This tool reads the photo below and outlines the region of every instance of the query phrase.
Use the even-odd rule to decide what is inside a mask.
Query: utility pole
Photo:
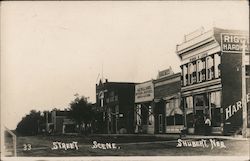
[[[243,39],[242,46],[242,117],[243,121],[242,132],[243,137],[247,138],[247,111],[246,94],[246,78],[245,73],[246,75],[245,62],[245,51],[246,47],[245,45],[246,41],[244,40]]]

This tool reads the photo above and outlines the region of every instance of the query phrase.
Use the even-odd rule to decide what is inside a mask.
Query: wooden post
[[[242,114],[243,124],[242,133],[243,137],[247,137],[247,111],[246,94],[246,78],[245,73],[246,75],[245,62],[245,48],[246,48],[245,44],[245,40],[243,40],[242,47],[243,47],[242,52]]]

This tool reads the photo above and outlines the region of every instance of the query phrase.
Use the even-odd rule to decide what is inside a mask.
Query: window
[[[210,93],[211,107],[216,107],[214,108],[218,107],[217,108],[220,107],[221,107],[221,92],[219,91],[215,92],[212,92]]]
[[[183,112],[180,108],[180,107],[179,99],[177,98],[173,98],[175,99],[170,99],[168,103],[166,103],[166,125],[183,125]]]
[[[213,77],[213,58],[210,56],[209,55],[206,59],[206,80],[211,80]]]
[[[159,132],[162,132],[162,128],[163,130],[162,125],[162,114],[159,114]]]
[[[174,105],[173,107],[174,103],[173,99],[172,99],[170,100],[169,101],[166,105],[166,125],[174,125],[175,124],[174,121]]]
[[[192,76],[193,80],[192,78],[192,83],[196,83],[197,80],[196,75],[197,71],[196,73],[197,67],[197,65],[195,63],[193,66],[193,71]]]
[[[219,78],[220,76],[220,67],[221,59],[220,61],[221,58],[219,53],[215,53],[217,54],[214,54],[214,76],[215,78]]]
[[[100,101],[101,108],[102,106],[103,108],[104,102],[103,97]]]
[[[136,106],[136,123],[137,125],[141,125],[141,105],[140,104]]]
[[[192,63],[189,63],[188,66],[188,83],[189,85],[193,83],[193,75],[194,67]]]
[[[154,118],[152,108],[153,107],[149,106],[149,125],[153,125],[154,123]]]
[[[187,85],[187,67],[188,66],[184,65],[182,67],[182,80],[183,84],[182,82],[183,86],[185,86]]]
[[[119,106],[117,104],[115,107],[115,114],[117,121],[119,117]]]
[[[186,98],[187,108],[189,109],[193,109],[193,97],[191,96],[187,97]]]
[[[197,82],[202,82],[202,74],[203,64],[201,60],[198,60],[197,63]]]
[[[193,98],[192,96],[188,96],[187,98],[186,96],[186,113],[187,127],[193,127],[194,123],[193,120],[194,122],[193,113]]]
[[[180,105],[180,100],[179,99],[175,99],[175,116],[174,114],[175,121],[175,125],[183,125],[183,112]]]
[[[204,97],[203,95],[198,95],[196,96],[195,97],[195,106],[197,107],[201,106],[205,106],[205,102]]]
[[[159,114],[159,123],[161,126],[162,122],[162,114]]]
[[[115,100],[115,93],[116,92],[112,91],[109,93],[109,102],[114,102]]]
[[[109,108],[107,109],[108,121],[111,122],[111,109]]]
[[[221,118],[221,91],[215,91],[217,92],[212,92],[210,93],[211,111],[211,118],[212,126],[219,127],[222,121]]]

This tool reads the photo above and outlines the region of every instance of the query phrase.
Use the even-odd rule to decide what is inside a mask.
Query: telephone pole
[[[244,40],[243,39],[242,46],[242,117],[243,121],[242,132],[243,137],[247,137],[248,133],[247,135],[247,110],[246,93],[246,77],[245,60],[245,51],[246,47],[245,45],[246,41]]]

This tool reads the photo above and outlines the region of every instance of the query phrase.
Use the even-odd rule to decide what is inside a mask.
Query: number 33
[[[23,149],[24,151],[28,151],[32,149],[32,148],[31,144],[23,144]]]

